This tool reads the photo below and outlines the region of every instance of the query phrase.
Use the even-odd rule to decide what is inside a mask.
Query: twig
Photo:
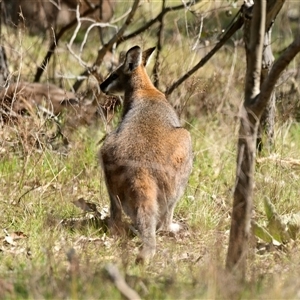
[[[131,23],[133,19],[133,17],[139,5],[140,0],[135,0],[133,4],[130,12],[127,17],[125,22],[121,28],[119,30],[102,48],[98,50],[98,54],[93,66],[91,68],[87,68],[85,71],[80,74],[80,77],[89,75],[91,73],[98,67],[100,66],[106,53],[113,48],[114,44],[118,42],[121,38],[126,29]],[[81,85],[83,81],[79,79],[74,83],[73,87],[74,91],[77,91]]]
[[[167,89],[165,93],[166,95],[170,95],[174,90],[200,68],[204,66],[206,62],[208,62],[211,57],[216,53],[237,30],[241,28],[244,22],[243,16],[241,14],[241,9],[240,9],[236,16],[238,16],[237,20],[231,25],[220,40],[210,52],[204,57],[190,70],[180,78],[168,88]]]
[[[298,33],[293,42],[288,46],[282,54],[273,65],[268,76],[262,85],[260,95],[252,105],[251,108],[256,115],[260,116],[267,104],[276,83],[281,73],[300,51],[300,29]]]
[[[271,161],[277,163],[278,163],[281,165],[287,165],[288,167],[292,166],[300,166],[300,159],[288,158],[281,158],[275,155],[270,155],[272,156],[256,158],[257,163],[262,163],[267,161]]]
[[[194,0],[196,1],[191,1],[185,4],[171,7],[165,7],[165,9],[159,13],[156,17],[148,22],[143,26],[130,34],[126,35],[125,35],[120,39],[117,42],[117,46],[123,42],[134,37],[147,30],[155,23],[160,21],[160,19],[164,17],[164,15],[171,11],[174,11],[182,9],[187,7],[187,5],[190,5],[195,4],[202,1],[203,0]]]
[[[161,19],[159,20],[160,24],[157,34],[157,49],[153,71],[154,84],[158,89],[159,83],[159,79],[160,61],[159,63],[160,52],[162,48],[163,40],[164,22],[164,18],[163,20],[164,15],[161,15]],[[166,0],[163,0],[162,3],[162,11],[166,10],[165,9],[166,4]]]
[[[54,36],[53,41],[48,50],[48,51],[41,64],[37,69],[37,71],[35,75],[34,82],[39,82],[41,77],[55,50],[57,46],[59,41],[65,33],[66,32],[74,26],[77,22],[77,18],[75,17],[71,22],[62,28],[61,29],[58,33],[57,35],[55,32]],[[100,7],[97,4],[94,8],[87,10],[80,15],[83,17],[92,13],[97,9]]]
[[[41,187],[41,185],[36,185],[38,186],[34,186],[25,192],[18,198],[17,203],[19,204],[22,198],[30,192]]]
[[[2,45],[2,0],[0,0],[0,45]]]
[[[200,26],[198,35],[195,43],[192,47],[192,51],[196,50],[197,47],[199,43],[203,29],[203,24],[204,18],[202,14],[201,13],[200,22]]]
[[[95,21],[95,20],[88,18],[80,18],[79,6],[78,4],[76,11],[77,25],[72,36],[70,41],[67,45],[67,47],[70,52],[78,61],[81,66],[85,68],[88,68],[88,64],[83,61],[81,57],[81,56],[89,34],[91,30],[95,27],[112,27],[116,29],[117,29],[117,27],[108,23],[100,23]],[[72,48],[73,44],[82,24],[82,21],[89,21],[93,23],[94,24],[90,25],[86,31],[83,41],[80,47],[79,55],[76,54]]]
[[[115,265],[111,264],[110,264],[106,266],[106,271],[107,271],[110,278],[112,280],[116,287],[120,292],[123,296],[130,300],[137,300],[141,299],[141,298],[136,291],[135,291],[130,287],[128,285],[120,273],[118,269]]]
[[[59,10],[61,10],[61,8],[60,1],[57,2],[53,0],[49,0],[49,2],[53,5]]]
[[[129,8],[124,14],[117,18],[112,20],[110,23],[112,24],[117,23],[123,19],[130,13],[131,9]]]
[[[84,0],[85,4],[86,3],[89,8],[93,8],[95,5],[87,0]]]
[[[86,67],[87,67],[87,65],[83,60],[82,62],[81,55],[81,51],[79,56],[73,51],[72,46],[77,35],[79,31],[81,26],[81,22],[79,9],[79,5],[77,5],[76,12],[77,25],[72,36],[70,41],[67,45],[67,47],[70,52],[78,61],[81,66]]]
[[[230,71],[225,89],[224,88],[223,96],[219,105],[218,104],[217,112],[221,112],[222,109],[228,94],[230,89],[231,84],[232,84],[235,67],[237,58],[237,44],[235,41],[234,44],[232,63],[230,70]]]
[[[86,44],[87,38],[91,29],[93,29],[95,27],[101,27],[99,28],[108,27],[112,27],[117,30],[117,26],[113,25],[112,25],[109,23],[99,23],[97,22],[95,23],[91,25],[90,25],[85,34],[82,44],[80,48],[80,54],[82,53],[84,45]]]

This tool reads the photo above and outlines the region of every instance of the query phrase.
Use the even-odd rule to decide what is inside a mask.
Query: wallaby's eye
[[[134,66],[134,64],[133,63],[129,63],[128,67],[129,65],[129,70],[132,71]]]
[[[118,75],[115,73],[111,75],[111,80],[114,80],[118,78]]]

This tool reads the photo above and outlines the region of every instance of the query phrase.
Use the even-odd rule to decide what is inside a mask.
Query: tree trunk
[[[247,60],[247,68],[245,82],[245,100],[241,115],[241,119],[238,144],[238,151],[236,181],[234,196],[231,225],[226,265],[227,270],[236,274],[240,280],[245,280],[246,263],[246,259],[250,229],[252,206],[254,175],[255,149],[255,143],[257,136],[257,126],[265,109],[268,105],[277,80],[282,72],[291,61],[300,51],[300,30],[294,41],[283,53],[274,64],[262,82],[261,74],[262,70],[261,66],[262,62],[263,44],[265,33],[265,26],[269,30],[271,26],[270,17],[275,18],[282,6],[284,0],[269,0],[266,14],[266,0],[257,0],[254,5],[252,22],[245,22],[245,33],[244,37],[245,41]],[[268,10],[276,9],[276,13]]]
[[[265,29],[266,7],[266,0],[262,0],[254,3],[253,16],[252,21],[248,20],[245,24],[245,35],[244,35],[247,59],[247,69],[245,81],[245,99],[240,118],[241,118],[239,134],[236,179],[233,207],[231,218],[231,226],[229,244],[226,265],[227,270],[233,271],[242,281],[245,277],[246,265],[246,259],[250,229],[251,214],[252,210],[254,164],[255,156],[255,144],[256,140],[258,119],[253,114],[251,110],[251,105],[259,94],[260,88],[260,83],[261,65],[263,46],[263,40]],[[250,26],[250,30],[246,29]]]
[[[258,133],[257,140],[256,144],[258,151],[262,151],[263,145],[263,135],[266,134],[267,143],[268,147],[272,147],[274,140],[274,136],[275,114],[275,106],[276,98],[275,91],[273,91],[269,101],[268,102],[267,106],[262,115],[258,129]],[[274,57],[272,52],[271,43],[271,39],[272,25],[267,33],[265,33],[263,55],[262,62],[261,81],[261,85],[265,81],[272,66],[274,62]]]

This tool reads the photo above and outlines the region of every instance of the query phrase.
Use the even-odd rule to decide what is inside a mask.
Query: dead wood
[[[78,97],[74,93],[66,91],[52,84],[30,83],[25,82],[16,83],[10,84],[8,88],[0,90],[0,96],[1,106],[3,110],[8,112],[12,111],[19,114],[25,111],[30,111],[36,107],[42,106],[54,115],[57,115],[63,111],[67,103],[75,105],[78,101]]]
[[[135,291],[128,285],[116,266],[112,264],[110,264],[106,266],[106,270],[110,278],[115,285],[116,287],[125,298],[131,300],[137,300],[141,299],[141,298],[136,291]]]

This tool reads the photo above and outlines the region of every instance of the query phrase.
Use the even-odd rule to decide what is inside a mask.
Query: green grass
[[[96,203],[99,210],[109,204],[102,176],[96,160],[97,144],[93,138],[97,132],[92,131],[85,134],[85,139],[80,135],[67,156],[62,158],[57,152],[46,151],[39,155],[33,154],[27,158],[27,166],[24,170],[24,158],[12,155],[9,159],[1,158],[1,187],[0,206],[2,213],[0,225],[7,233],[22,232],[26,237],[15,240],[14,245],[8,244],[2,238],[0,260],[0,279],[13,285],[13,293],[6,292],[4,299],[63,298],[93,298],[122,299],[108,278],[104,265],[113,262],[118,266],[130,285],[146,299],[198,299],[217,298],[231,291],[226,280],[222,275],[228,240],[228,235],[235,168],[235,151],[236,135],[224,134],[224,127],[213,126],[213,121],[207,120],[212,126],[208,128],[195,126],[191,131],[194,143],[194,166],[185,195],[176,208],[175,219],[186,224],[187,230],[175,237],[158,235],[158,248],[157,254],[149,266],[141,267],[134,265],[134,258],[138,250],[139,238],[119,239],[112,237],[102,229],[89,225],[73,229],[59,224],[62,219],[82,216],[82,212],[71,203],[81,197],[88,201]],[[296,288],[289,284],[297,270],[299,248],[296,242],[292,241],[286,246],[285,251],[275,248],[262,255],[255,253],[255,245],[251,246],[248,262],[249,283],[240,294],[242,299],[257,297],[262,299],[267,295],[282,298],[287,296],[296,297]],[[297,169],[282,167],[271,161],[267,161],[256,168],[255,209],[255,219],[261,224],[265,219],[262,201],[264,196],[268,196],[280,214],[294,213],[299,211],[299,184],[297,178]],[[293,124],[284,139],[286,146],[278,144],[275,152],[282,158],[299,156],[298,144],[300,137],[298,129],[300,125]],[[73,248],[78,266],[71,272],[72,264],[67,258]],[[278,282],[280,276],[283,281],[277,291],[270,282]],[[16,178],[17,174],[23,174],[21,183]],[[239,287],[230,287],[235,290]]]
[[[92,222],[82,223],[74,221],[77,227],[61,221],[84,217],[84,212],[72,203],[80,198],[96,204],[99,211],[108,206],[109,202],[97,155],[99,143],[106,130],[103,123],[87,127],[79,126],[75,130],[67,132],[70,143],[68,150],[33,147],[23,134],[23,127],[14,127],[10,136],[5,126],[0,132],[0,299],[124,299],[109,278],[106,268],[107,264],[113,263],[118,267],[128,284],[140,294],[143,299],[214,299],[218,298],[263,299],[299,299],[299,276],[300,250],[298,239],[289,241],[286,245],[274,246],[267,244],[253,236],[249,246],[246,284],[240,285],[224,272],[224,268],[229,236],[230,218],[235,180],[237,135],[239,125],[237,116],[243,96],[244,63],[244,49],[239,45],[236,50],[237,59],[234,63],[232,45],[228,45],[199,71],[172,94],[169,100],[181,114],[184,125],[192,134],[194,156],[193,169],[186,191],[175,210],[175,220],[184,224],[185,230],[176,236],[157,234],[157,253],[149,266],[135,266],[134,261],[140,246],[139,237],[118,238],[111,236],[104,226],[98,226]],[[280,216],[298,213],[300,209],[299,198],[300,194],[299,167],[295,162],[300,156],[300,126],[292,118],[282,119],[278,111],[275,135],[275,146],[271,149],[265,149],[259,158],[266,159],[256,163],[253,219],[263,227],[267,220],[263,200],[268,196]],[[203,48],[191,51],[197,26],[192,24],[189,38],[186,32],[184,14],[172,14],[166,21],[167,28],[161,58],[160,89],[164,89],[196,63],[209,49]],[[19,71],[23,80],[32,80],[36,67],[46,52],[46,45],[40,37],[30,37],[25,34],[13,35],[12,29],[3,27],[6,33],[4,41],[8,46],[10,69],[16,77]],[[83,69],[66,49],[63,40],[43,81],[59,83],[68,88],[74,79],[57,79],[57,74],[79,74]],[[118,51],[125,50],[134,44],[151,47],[155,42],[155,28],[121,45]],[[160,7],[153,0],[140,8],[138,21],[132,24],[131,31],[141,23],[150,5],[154,16]],[[92,65],[99,45],[96,41],[89,40],[83,57]],[[112,129],[118,124],[119,111],[109,125]],[[276,32],[285,32],[288,26],[282,24],[282,28],[275,28]],[[175,17],[179,25],[179,31],[173,32]],[[102,66],[99,72],[105,76],[108,71]],[[281,46],[277,40],[273,46],[278,50]],[[289,90],[288,81],[281,90]],[[182,2],[167,1],[171,6]],[[11,242],[8,237],[20,236]],[[266,250],[257,249],[260,243]],[[188,15],[189,23],[195,18]]]

